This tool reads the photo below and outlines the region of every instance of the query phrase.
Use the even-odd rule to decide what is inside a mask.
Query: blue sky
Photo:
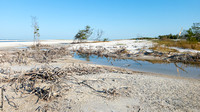
[[[95,29],[102,29],[104,32],[103,38],[118,39],[126,39],[141,36],[155,37],[159,35],[167,34],[171,33],[176,35],[182,28],[187,29],[195,22],[200,22],[200,10],[199,3],[200,5],[200,0],[0,0],[0,39],[27,39],[29,40],[33,38],[33,30],[31,27],[31,16],[37,16],[40,28],[41,39],[73,39],[74,35],[81,29],[88,25]]]

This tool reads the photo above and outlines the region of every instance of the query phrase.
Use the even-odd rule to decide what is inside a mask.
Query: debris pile
[[[107,71],[101,67],[92,66],[92,65],[77,64],[73,64],[69,65],[69,66],[65,68],[66,73],[73,75],[83,75],[92,74],[103,73]]]
[[[78,47],[80,48],[76,50],[72,50],[75,52],[79,54],[93,55],[97,55],[97,56],[101,57],[105,56],[103,57],[109,57],[121,59],[129,58],[130,57],[130,53],[129,50],[128,50],[124,47],[119,48],[121,49],[113,49],[112,51],[105,48],[102,48],[100,47],[96,49],[85,49],[82,47]]]
[[[3,82],[9,82],[9,86],[13,86],[16,92],[20,92],[23,94],[34,94],[39,97],[38,98],[37,102],[41,99],[46,100],[50,100],[51,98],[60,96],[61,93],[64,88],[63,89],[61,85],[60,87],[62,77],[65,75],[64,71],[59,68],[54,68],[47,66],[45,66],[41,68],[36,68],[29,71],[18,77],[10,78],[5,78]]]
[[[47,63],[52,61],[53,59],[57,59],[67,55],[71,55],[70,51],[66,48],[64,47],[60,47],[62,48],[54,48],[46,49],[34,50],[34,52],[30,52],[31,54],[30,53],[30,58],[32,58],[36,61],[40,63]]]
[[[135,53],[130,52],[126,47],[121,47],[118,49],[110,49],[110,50],[106,48],[98,47],[98,46],[94,49],[88,48],[88,49],[83,47],[79,47],[79,49],[75,50],[72,51],[82,55],[88,55],[88,56],[92,55],[96,55],[100,57],[109,57],[119,59],[134,59],[134,61],[136,57],[143,56],[159,57],[161,61],[162,60],[168,62],[174,62],[191,63],[200,63],[200,53],[194,53],[192,54],[186,53],[170,52],[164,52],[153,50],[148,51],[144,50],[141,49],[139,52]]]
[[[47,48],[35,49],[31,49],[19,50],[14,52],[8,53],[4,53],[1,55],[0,56],[0,63],[7,63],[5,62],[12,64],[10,65],[15,64],[24,64],[26,65],[32,61],[38,62],[41,63],[47,63],[52,61],[52,60],[60,58],[64,56],[71,55],[71,53],[68,49],[64,47],[59,47],[61,48]]]
[[[17,51],[13,53],[2,53],[2,55],[0,55],[0,63],[8,63],[13,64],[14,63],[21,64],[25,64],[29,63],[28,54],[29,54],[27,50],[23,50],[21,51]]]
[[[4,83],[6,82],[10,83],[7,85],[12,86],[15,88],[15,92],[20,91],[23,93],[30,94],[34,94],[38,96],[38,99],[48,100],[52,98],[52,97],[61,96],[62,89],[66,88],[64,87],[60,86],[64,84],[61,84],[67,81],[66,77],[68,77],[76,75],[85,75],[89,74],[106,73],[110,72],[115,73],[119,72],[120,73],[128,73],[130,72],[125,70],[123,71],[119,70],[116,68],[117,69],[106,68],[101,66],[101,67],[93,65],[83,64],[70,64],[66,67],[60,68],[58,67],[54,67],[46,65],[41,67],[42,68],[34,68],[24,73],[17,73],[23,75],[14,75],[14,77],[10,76],[6,77],[4,77],[0,80]],[[9,74],[10,74],[10,70],[0,69],[1,73],[5,75],[5,76]],[[15,73],[17,72],[13,72],[11,73]],[[63,85],[67,86],[66,84]]]
[[[176,54],[178,55],[173,55],[168,57],[167,60],[178,62],[189,63],[200,63],[200,53],[198,53],[194,55],[188,54],[178,54],[180,55]]]

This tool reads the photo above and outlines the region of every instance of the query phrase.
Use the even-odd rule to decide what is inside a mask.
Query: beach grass
[[[175,40],[154,40],[156,41],[152,41],[158,44],[159,45],[163,45],[167,47],[176,47],[185,49],[189,49],[200,50],[200,43],[198,42],[190,42],[183,40],[173,41]]]
[[[164,53],[168,52],[171,52],[178,53],[178,50],[169,48],[170,47],[166,47],[162,45],[155,45],[155,46],[148,48],[153,50],[155,51],[166,52]]]

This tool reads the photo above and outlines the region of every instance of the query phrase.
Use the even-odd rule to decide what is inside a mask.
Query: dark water
[[[131,69],[135,71],[140,71],[156,73],[164,74],[169,75],[184,77],[199,79],[200,79],[200,66],[198,65],[187,65],[179,63],[176,64],[176,65],[173,63],[161,63],[163,64],[157,63],[153,63],[146,61],[136,61],[128,59],[129,60],[117,60],[111,59],[104,57],[99,57],[95,55],[87,56],[89,55],[80,55],[74,54],[74,58],[77,59],[82,60],[89,61],[95,64],[108,65],[114,66],[118,67]],[[178,69],[179,72],[177,72],[177,66],[181,68]],[[182,68],[183,70],[179,69]]]

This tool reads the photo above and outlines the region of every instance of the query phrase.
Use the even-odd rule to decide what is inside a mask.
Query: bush
[[[194,23],[192,27],[187,30],[186,31],[184,35],[183,35],[186,39],[187,41],[192,42],[196,42],[200,41],[200,23]]]
[[[92,34],[93,33],[91,28],[90,30],[90,26],[86,26],[84,30],[79,30],[79,31],[75,36],[74,41],[77,40],[80,42],[84,41],[82,40],[87,40]]]
[[[198,42],[198,38],[194,37],[189,37],[188,36],[187,41],[197,43]]]
[[[162,40],[171,39],[178,39],[178,35],[174,35],[171,34],[167,35],[161,35],[157,36],[160,37],[158,38]]]
[[[104,42],[108,41],[108,38],[104,38],[103,41]]]

